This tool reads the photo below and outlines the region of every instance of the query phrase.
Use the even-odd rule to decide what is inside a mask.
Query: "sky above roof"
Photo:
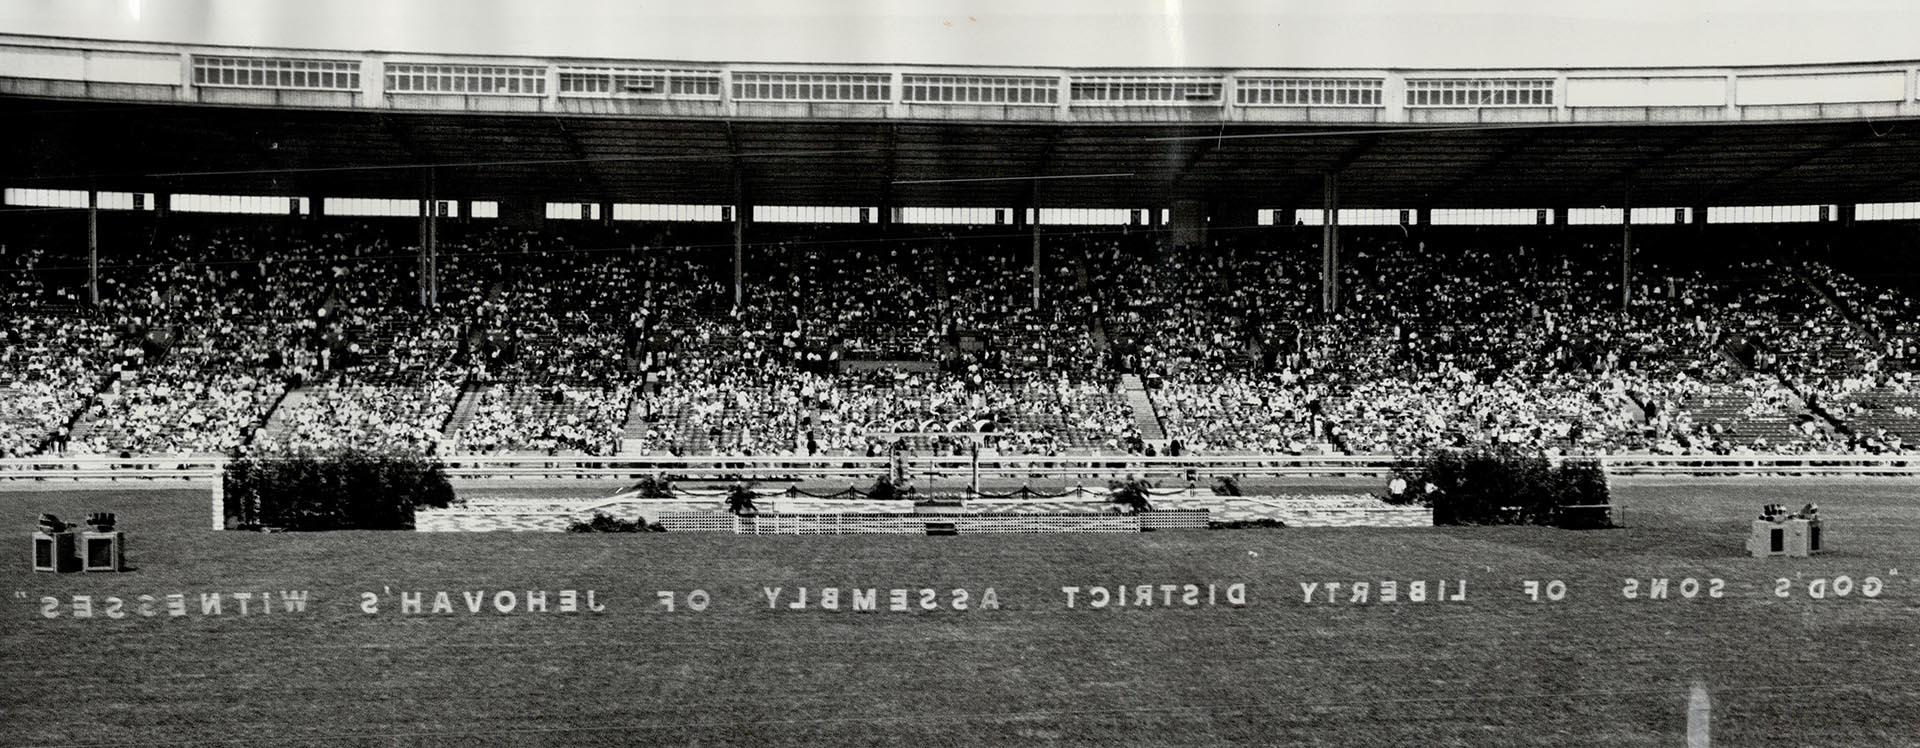
[[[0,31],[38,35],[251,46],[704,61],[875,63],[1111,67],[1619,67],[1920,60],[1920,2],[1904,0],[1313,0],[706,0],[0,0]]]

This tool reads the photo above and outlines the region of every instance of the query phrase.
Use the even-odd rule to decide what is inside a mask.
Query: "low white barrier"
[[[1247,477],[1384,476],[1410,463],[1394,457],[1362,455],[1292,456],[1205,455],[1176,457],[1082,456],[1005,456],[989,458],[913,457],[907,460],[909,473],[918,481],[965,482],[975,477],[997,480],[1047,480],[1099,484],[1126,476],[1204,483],[1221,476]],[[891,460],[883,457],[783,458],[525,456],[453,456],[444,459],[448,476],[459,479],[568,479],[635,480],[649,476],[669,476],[679,480],[833,479],[863,486],[891,470]],[[1857,475],[1920,476],[1920,455],[1742,455],[1718,456],[1605,455],[1596,457],[1611,475]],[[206,480],[222,471],[228,459],[217,456],[188,457],[37,457],[0,459],[0,481]]]

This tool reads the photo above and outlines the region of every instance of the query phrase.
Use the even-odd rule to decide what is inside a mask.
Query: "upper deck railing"
[[[805,118],[881,121],[991,121],[1078,124],[1135,123],[1244,123],[1378,125],[1776,122],[1920,117],[1920,60],[1777,66],[1517,69],[1091,69],[912,65],[784,64],[487,56],[167,44],[0,34],[0,94],[124,101],[306,108],[677,118]]]

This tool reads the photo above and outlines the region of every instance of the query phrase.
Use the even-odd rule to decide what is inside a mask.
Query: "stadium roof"
[[[534,114],[413,113],[81,102],[0,96],[0,113],[16,135],[0,145],[4,186],[240,194],[413,197],[431,164],[443,197],[730,204],[736,159],[751,202],[761,204],[1019,206],[1035,186],[1041,206],[1146,208],[1188,198],[1262,207],[1317,206],[1323,173],[1339,172],[1346,207],[1618,207],[1630,182],[1635,206],[1687,206],[1920,200],[1920,120],[1669,125],[1321,126],[1226,124],[1201,126],[601,118]]]
[[[1345,3],[1298,0],[866,0],[855,2],[740,0],[707,3],[564,0],[530,3],[465,0],[65,0],[0,4],[0,27],[12,33],[178,43],[474,55],[568,56],[771,62],[1100,67],[1606,67],[1824,63],[1913,58],[1920,49],[1911,30],[1920,27],[1920,8],[1905,0],[1692,0],[1563,0],[1546,4],[1532,0],[1353,0]]]

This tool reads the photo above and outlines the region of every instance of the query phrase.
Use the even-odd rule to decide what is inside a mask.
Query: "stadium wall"
[[[1599,69],[1154,69],[1131,70],[902,65],[783,64],[420,54],[407,52],[253,48],[116,41],[0,34],[0,93],[44,97],[328,109],[391,110],[688,119],[793,119],[1125,124],[1295,123],[1365,126],[1419,124],[1680,123],[1920,117],[1920,61],[1876,61],[1851,64]],[[209,76],[210,61],[239,64],[241,69]],[[307,74],[315,65],[329,65],[325,79]],[[943,85],[908,84],[908,78],[948,82]]]

